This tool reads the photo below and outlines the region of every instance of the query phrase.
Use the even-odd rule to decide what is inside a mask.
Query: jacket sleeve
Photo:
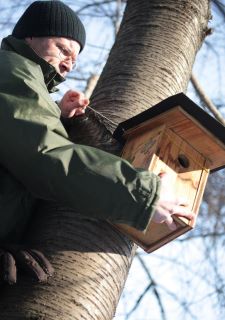
[[[60,120],[60,112],[48,93],[39,67],[34,66],[33,62],[27,60],[18,69],[14,67],[6,79],[0,79],[0,163],[5,167],[36,197],[47,200],[56,201],[63,205],[68,206],[87,216],[92,218],[107,219],[113,222],[124,223],[128,224],[139,229],[145,229],[153,213],[155,204],[158,198],[160,179],[152,173],[145,171],[139,171],[134,168],[125,160],[97,149],[81,145],[73,144],[68,138],[65,130]]]

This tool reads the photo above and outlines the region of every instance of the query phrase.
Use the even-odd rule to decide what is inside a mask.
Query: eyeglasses
[[[70,49],[68,49],[64,47],[59,44],[56,44],[57,49],[58,47],[59,52],[59,56],[61,61],[68,61],[68,60],[70,61],[72,65],[72,69],[75,69],[77,66],[77,60],[76,62],[73,58],[73,55]]]

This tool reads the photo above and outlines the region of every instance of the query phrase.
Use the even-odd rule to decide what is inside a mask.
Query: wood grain
[[[136,167],[147,169],[157,174],[166,173],[170,176],[171,183],[169,192],[176,195],[177,198],[182,200],[187,203],[190,210],[194,211],[197,216],[209,172],[208,164],[212,163],[204,156],[194,148],[192,147],[190,143],[183,139],[184,134],[180,136],[169,126],[163,124],[149,131],[150,121],[147,125],[138,127],[126,134],[127,140],[123,150],[122,157],[128,160]],[[124,232],[146,251],[151,252],[181,235],[194,227],[193,223],[187,219],[183,218],[173,217],[178,228],[172,232],[165,223],[159,224],[151,222],[145,231],[143,232],[123,224],[116,225],[123,232]],[[175,121],[171,114],[169,123],[173,122],[177,129],[184,121]],[[195,135],[190,131],[188,125],[186,137],[192,135],[192,140]],[[153,123],[162,124],[161,120],[154,120]],[[185,132],[184,128],[178,132]]]

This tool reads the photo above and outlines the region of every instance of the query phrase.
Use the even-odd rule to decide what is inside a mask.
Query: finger
[[[168,216],[166,220],[164,221],[168,227],[171,231],[175,231],[177,228],[177,227],[172,217],[173,216]]]
[[[159,172],[158,176],[161,178],[165,177],[166,173],[167,172],[161,171],[163,172]]]
[[[160,206],[161,207],[157,207],[153,216],[152,219],[153,222],[161,224],[162,223],[167,219],[168,214],[168,210],[165,210],[164,208]]]
[[[77,107],[82,109],[85,108],[86,108],[87,104],[88,106],[89,100],[85,98],[81,98],[77,100],[76,103],[77,103]]]
[[[188,214],[184,215],[178,214],[174,214],[174,216],[182,218],[182,217],[185,218],[189,221],[188,224],[192,224],[190,225],[194,226],[196,222],[196,215],[194,214]]]
[[[32,256],[28,251],[24,250],[21,250],[15,254],[15,256],[18,268],[22,269],[24,271],[29,274],[34,278],[40,282],[46,282],[48,278],[48,276],[39,264]]]
[[[49,261],[45,256],[44,254],[37,250],[33,249],[26,250],[39,264],[46,273],[48,276],[52,276],[54,272],[54,269]]]
[[[193,220],[195,218],[195,214],[193,212],[182,206],[174,206],[172,211],[172,215],[175,215],[188,218],[188,219]]]
[[[81,93],[77,91],[71,89],[67,91],[64,96],[67,96],[68,98],[79,97]]]
[[[17,272],[15,260],[11,253],[7,252],[5,252],[1,255],[0,260],[0,278],[2,282],[5,282],[11,285],[15,284],[17,279]]]
[[[83,105],[86,107],[90,102],[90,100],[86,98],[84,98],[83,101]]]
[[[80,107],[74,110],[75,111],[75,115],[77,116],[85,114],[86,110],[86,107]]]

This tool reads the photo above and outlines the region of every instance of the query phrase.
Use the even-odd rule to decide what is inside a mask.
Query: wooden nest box
[[[157,175],[163,172],[170,174],[171,183],[170,187],[177,197],[187,200],[188,208],[197,214],[200,206],[208,175],[210,171],[215,171],[225,166],[225,127],[199,107],[182,93],[180,93],[165,100],[155,106],[120,124],[115,131],[114,137],[118,140],[125,144],[121,155],[136,167],[152,171]],[[151,222],[145,232],[141,232],[134,228],[124,224],[116,224],[118,228],[132,239],[147,252],[151,252],[193,228],[193,224],[186,218],[173,217],[178,228],[172,232],[165,223],[159,224]]]

